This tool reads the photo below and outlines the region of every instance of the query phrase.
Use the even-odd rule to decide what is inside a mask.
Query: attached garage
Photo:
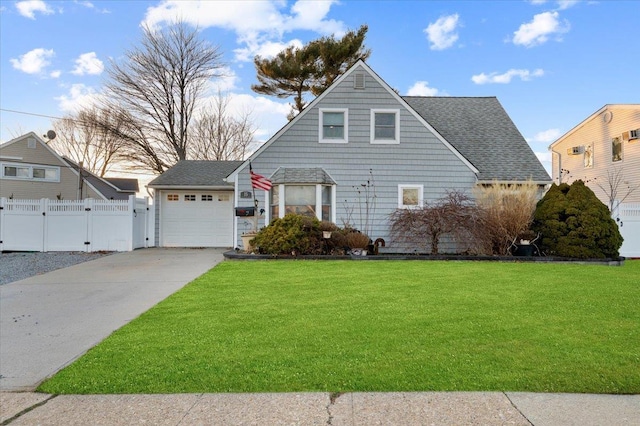
[[[164,190],[161,205],[160,241],[162,246],[171,247],[228,247],[232,245],[233,232],[233,192],[188,191],[168,191]]]
[[[160,246],[169,247],[232,247],[234,234],[234,186],[224,180],[242,161],[181,161],[150,183],[149,187],[155,190],[154,202],[156,206],[156,237]]]

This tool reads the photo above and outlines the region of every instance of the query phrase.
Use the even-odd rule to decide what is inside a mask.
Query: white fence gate
[[[619,251],[621,256],[628,257],[640,258],[640,203],[620,203],[614,211],[614,217],[618,224],[621,235],[624,239],[623,244]]]
[[[103,251],[130,251],[137,248],[154,246],[154,211],[149,205],[147,198],[139,199],[132,196],[127,200],[103,200],[89,199],[74,201],[41,199],[37,200],[20,200],[0,198],[0,251],[84,251],[88,252]]]

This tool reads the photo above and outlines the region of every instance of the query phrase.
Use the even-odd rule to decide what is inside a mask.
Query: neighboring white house
[[[444,196],[447,191],[457,190],[469,193],[478,185],[500,182],[521,183],[531,180],[541,186],[550,185],[551,179],[514,124],[495,97],[401,97],[363,61],[359,61],[244,162],[221,162],[208,165],[204,162],[180,162],[148,185],[156,190],[157,218],[159,245],[208,246],[238,246],[240,234],[252,228],[253,218],[234,214],[234,207],[243,212],[255,205],[249,174],[250,162],[254,171],[272,180],[271,191],[255,190],[259,228],[290,211],[306,214],[341,225],[347,223],[366,231],[372,239],[383,238],[390,242],[388,216],[394,209],[421,205]],[[368,218],[363,217],[364,203],[368,203]]]
[[[598,198],[612,210],[612,214],[619,224],[621,232],[625,240],[619,253],[624,256],[640,257],[640,104],[608,104],[599,109],[549,146],[552,156],[552,174],[554,183],[570,183],[581,178]]]

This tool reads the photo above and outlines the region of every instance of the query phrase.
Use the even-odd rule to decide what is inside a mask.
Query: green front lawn
[[[285,261],[225,261],[102,342],[84,356],[39,387],[39,391],[51,393],[153,393],[342,391],[454,391],[469,390],[608,393],[640,393],[640,261],[628,261],[621,268],[597,265],[424,261]]]

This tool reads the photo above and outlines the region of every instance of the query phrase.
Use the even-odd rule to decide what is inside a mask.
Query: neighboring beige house
[[[553,143],[549,148],[552,153],[552,177],[554,183],[570,183],[581,178],[591,190],[592,189],[601,201],[611,208],[615,201],[627,203],[640,203],[640,104],[608,104],[598,110]]]
[[[88,198],[103,199],[127,199],[138,190],[137,179],[112,179],[100,178],[83,170],[81,175],[76,164],[60,156],[53,150],[33,131],[0,145],[0,198],[27,199],[38,199],[45,198],[52,199],[75,200]]]

